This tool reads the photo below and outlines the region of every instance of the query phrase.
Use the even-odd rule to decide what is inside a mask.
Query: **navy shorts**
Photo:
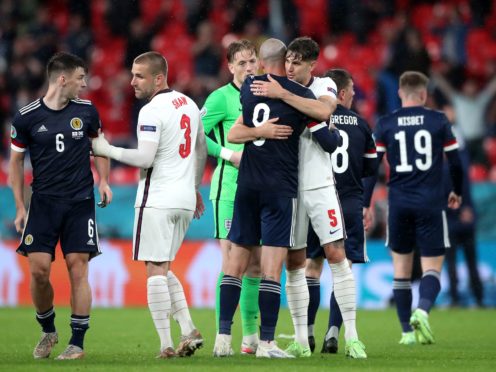
[[[26,256],[30,253],[37,252],[44,252],[52,254],[52,260],[55,260],[55,250],[59,237],[64,258],[68,253],[89,253],[91,258],[101,253],[99,247],[97,229],[95,218],[95,203],[94,198],[84,200],[74,201],[51,198],[33,193],[28,213],[26,225],[21,242],[17,250],[19,254]]]
[[[449,239],[447,221],[445,211],[439,208],[433,209],[424,209],[407,207],[390,205],[388,212],[388,231],[386,245],[394,252],[401,254],[411,253],[416,246],[419,249],[421,256],[430,257],[441,256],[445,254],[445,249],[450,246]]]
[[[297,199],[272,193],[268,193],[239,186],[238,186],[235,197],[232,223],[228,236],[230,241],[239,245],[260,245],[282,247],[289,247],[294,245],[294,227],[296,216],[296,211]]]
[[[340,198],[343,213],[346,231],[345,250],[347,259],[355,263],[363,263],[369,261],[365,249],[365,239],[363,223],[363,209],[361,199],[353,198]],[[314,258],[325,257],[324,249],[321,246],[318,238],[310,224],[307,240],[307,258]]]

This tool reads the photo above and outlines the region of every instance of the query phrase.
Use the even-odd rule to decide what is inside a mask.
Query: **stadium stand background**
[[[287,42],[298,35],[309,35],[319,42],[322,51],[315,73],[320,74],[333,67],[347,68],[352,74],[355,82],[355,109],[373,126],[377,117],[398,107],[396,79],[404,70],[417,69],[429,75],[432,70],[442,73],[458,89],[469,79],[476,81],[480,90],[496,73],[496,5],[490,0],[415,1],[397,0],[348,1],[344,0],[282,0],[278,1],[222,0],[104,0],[100,1],[40,0],[3,0],[0,5],[0,177],[0,235],[11,248],[16,237],[13,221],[15,210],[12,196],[7,184],[11,118],[17,110],[39,96],[45,87],[45,63],[55,51],[64,50],[77,54],[88,62],[90,72],[87,91],[84,97],[93,101],[100,113],[107,137],[114,143],[126,146],[135,145],[135,120],[141,104],[135,101],[130,85],[129,70],[133,57],[151,48],[163,53],[169,62],[169,82],[172,87],[192,96],[200,106],[211,91],[227,82],[230,78],[225,65],[225,48],[233,39],[245,37],[259,44],[268,37],[277,37]],[[494,223],[496,211],[496,97],[492,98],[486,110],[480,157],[471,163],[469,171],[473,183],[473,194],[478,217],[479,253],[487,268],[486,280],[495,287],[496,260],[493,253],[496,246],[496,229]],[[130,205],[134,199],[137,170],[114,162],[110,178],[116,198],[111,207],[98,212],[99,230],[107,238],[131,239],[133,211]],[[381,173],[383,182],[374,198],[376,224],[371,234],[374,239],[383,239],[385,230],[386,194],[384,183],[388,170],[382,166]],[[188,240],[203,242],[211,237],[213,226],[210,206],[207,202],[207,214],[199,221],[194,222],[187,236]],[[428,105],[451,112],[449,102],[433,87]],[[213,163],[208,166],[202,191],[206,201]],[[30,164],[26,162],[26,193],[30,182]],[[371,246],[385,254],[383,244],[372,241]]]

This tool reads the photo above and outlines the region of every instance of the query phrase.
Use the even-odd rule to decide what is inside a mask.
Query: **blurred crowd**
[[[210,92],[230,80],[225,59],[225,47],[236,38],[247,38],[259,44],[268,37],[277,37],[288,43],[297,35],[309,35],[321,44],[321,56],[315,73],[322,73],[332,67],[344,67],[353,73],[356,87],[355,109],[373,126],[377,117],[398,108],[397,85],[398,76],[405,70],[420,70],[432,78],[432,92],[429,105],[447,112],[454,123],[459,140],[465,144],[471,160],[470,173],[473,180],[496,180],[496,83],[493,78],[496,74],[496,7],[491,0],[413,1],[407,0],[234,0],[101,0],[81,1],[59,0],[3,0],[0,4],[0,119],[1,130],[0,158],[8,158],[10,120],[17,110],[39,96],[43,90],[45,79],[44,68],[49,57],[58,50],[65,50],[84,58],[89,64],[90,74],[85,98],[91,99],[99,110],[107,136],[114,142],[129,146],[135,141],[135,119],[141,103],[135,101],[129,85],[130,80],[129,69],[135,56],[150,49],[162,52],[169,61],[169,83],[175,88],[193,97],[200,107]]]

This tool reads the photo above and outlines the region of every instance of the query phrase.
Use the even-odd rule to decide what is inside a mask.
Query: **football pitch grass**
[[[238,312],[233,327],[233,345],[236,355],[228,358],[212,358],[212,351],[215,338],[214,310],[192,310],[192,317],[205,339],[204,347],[192,357],[163,360],[155,358],[159,348],[159,340],[147,308],[107,309],[93,309],[91,316],[90,327],[85,340],[86,359],[73,361],[57,361],[53,359],[65,348],[70,336],[69,319],[70,311],[66,308],[57,308],[56,326],[59,333],[59,342],[55,347],[50,358],[46,360],[33,360],[32,351],[40,335],[40,329],[34,318],[33,308],[0,308],[0,371],[20,370],[27,371],[70,370],[111,371],[149,371],[153,370],[182,371],[197,370],[206,371],[223,370],[227,372],[236,371],[320,371],[326,369],[338,370],[407,371],[427,370],[432,371],[496,371],[496,353],[494,346],[496,339],[496,310],[464,310],[460,309],[434,310],[430,318],[437,344],[426,346],[421,345],[399,346],[400,330],[395,311],[391,309],[378,311],[358,311],[358,329],[360,337],[367,347],[368,360],[351,360],[344,357],[344,342],[341,337],[338,355],[320,355],[320,349],[327,322],[328,311],[321,310],[317,316],[316,333],[316,351],[311,358],[278,360],[257,359],[253,356],[239,355],[241,337]],[[276,335],[293,333],[289,312],[283,308],[280,316]],[[178,327],[172,320],[173,335],[177,345]],[[285,347],[290,341],[286,338],[278,338],[280,347]]]

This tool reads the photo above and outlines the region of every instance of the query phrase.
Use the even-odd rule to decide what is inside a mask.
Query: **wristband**
[[[226,148],[222,146],[219,157],[227,161],[230,161],[231,158],[234,153],[234,151]]]

